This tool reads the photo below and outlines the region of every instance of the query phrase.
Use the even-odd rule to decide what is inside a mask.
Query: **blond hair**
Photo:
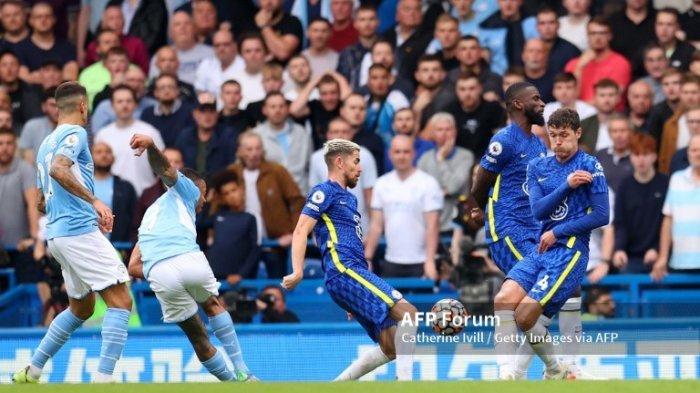
[[[324,143],[324,159],[329,168],[330,168],[332,164],[335,157],[340,155],[341,156],[349,155],[356,151],[360,151],[360,146],[353,142],[347,140],[335,138]]]

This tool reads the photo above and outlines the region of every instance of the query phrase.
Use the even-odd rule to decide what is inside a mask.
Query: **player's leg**
[[[216,296],[210,296],[206,301],[201,304],[209,319],[209,323],[212,330],[223,346],[226,353],[233,365],[235,370],[237,379],[241,380],[256,379],[251,373],[246,364],[243,358],[242,352],[230,314],[226,310]]]
[[[397,326],[394,330],[394,345],[396,360],[397,378],[400,380],[412,380],[413,372],[413,361],[415,349],[415,337],[418,327],[416,321],[417,308],[404,299],[400,299],[390,310],[390,318],[397,322]]]
[[[69,308],[60,313],[51,323],[45,335],[31,358],[30,364],[13,375],[13,382],[18,383],[38,383],[43,368],[48,360],[55,355],[66,342],[74,331],[83,324],[83,322],[91,316],[94,310],[95,299],[88,286],[80,280],[78,275],[67,261],[62,251],[65,247],[65,238],[57,238],[49,241],[49,250],[59,263],[61,267],[67,293],[69,297]]]
[[[198,358],[206,369],[213,375],[222,381],[230,381],[235,380],[235,375],[228,367],[224,359],[224,355],[220,352],[211,344],[206,330],[202,322],[196,312],[194,315],[178,324],[183,331],[187,336]]]
[[[129,290],[126,284],[120,283],[103,289],[100,294],[108,308],[104,315],[101,331],[102,341],[98,366],[98,380],[110,381],[117,362],[120,358],[127,339],[128,331],[127,333],[129,319],[132,307],[132,302]]]
[[[561,358],[562,362],[571,369],[576,370],[577,357],[579,353],[582,330],[581,313],[581,291],[579,287],[571,298],[568,299],[561,309],[558,314],[559,331],[562,336],[568,338],[561,343],[562,350]]]
[[[518,326],[525,334],[525,338],[529,343],[536,354],[541,358],[545,365],[547,375],[556,375],[561,374],[563,370],[558,360],[553,343],[549,338],[549,332],[548,327],[551,321],[550,319],[542,315],[543,308],[538,301],[528,296],[526,296],[516,310],[516,322]]]

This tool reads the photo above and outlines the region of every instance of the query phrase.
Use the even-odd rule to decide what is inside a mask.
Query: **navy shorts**
[[[348,312],[352,313],[354,317],[366,331],[372,340],[377,342],[381,331],[397,324],[390,318],[389,313],[394,304],[402,299],[402,294],[369,270],[362,268],[351,268],[327,280],[326,287],[329,294],[335,303]]]
[[[494,242],[489,245],[489,249],[491,257],[502,272],[508,274],[513,267],[520,261],[532,253],[536,251],[538,243],[535,238],[527,238],[519,239],[508,236],[505,236]]]
[[[560,245],[555,245],[543,254],[533,253],[527,256],[508,273],[507,278],[516,281],[524,290],[529,291],[527,295],[541,304],[544,315],[551,318],[577,290],[585,277],[588,260],[588,250],[581,250]]]

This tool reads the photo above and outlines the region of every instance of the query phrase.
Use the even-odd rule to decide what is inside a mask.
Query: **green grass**
[[[8,385],[0,386],[0,392],[37,393],[48,392],[55,393],[124,393],[128,392],[161,393],[193,393],[201,391],[208,393],[268,393],[272,392],[293,393],[322,393],[326,392],[339,393],[381,393],[385,392],[410,393],[426,392],[433,393],[463,392],[478,393],[565,393],[569,392],[596,393],[657,393],[661,392],[678,393],[695,393],[700,391],[700,381],[694,380],[684,381],[531,381],[497,382],[470,381],[422,382],[401,383],[397,382],[357,382],[335,383],[274,383],[240,384],[209,383],[204,386],[200,384],[116,384],[107,385],[79,384]]]

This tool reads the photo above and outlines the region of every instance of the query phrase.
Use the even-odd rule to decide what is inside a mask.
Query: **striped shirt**
[[[673,217],[672,233],[673,245],[673,251],[669,266],[674,269],[700,269],[700,181],[692,178],[692,168],[687,168],[672,175],[662,214]]]

